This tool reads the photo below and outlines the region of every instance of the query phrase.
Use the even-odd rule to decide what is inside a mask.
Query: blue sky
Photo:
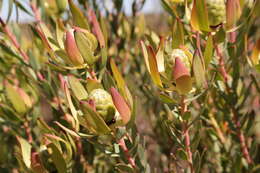
[[[154,12],[156,13],[161,11],[161,7],[160,2],[159,0],[146,0],[143,10],[143,12],[147,13]],[[10,0],[3,0],[3,4],[0,12],[0,16],[5,19],[7,18],[8,12],[8,1]],[[23,21],[33,20],[33,18],[27,14],[22,11],[19,11],[19,21],[25,22]],[[134,0],[124,0],[124,9],[127,14],[130,14],[131,9],[130,8],[133,1]],[[30,7],[28,5],[28,1],[30,0],[17,0],[20,2],[29,10],[30,10]],[[14,7],[13,10],[11,17],[11,21],[12,20],[16,19],[16,11]]]

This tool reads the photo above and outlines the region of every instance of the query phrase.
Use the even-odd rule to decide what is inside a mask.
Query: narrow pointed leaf
[[[71,97],[68,87],[66,83],[64,83],[64,90],[66,98],[67,101],[71,112],[76,124],[76,130],[77,132],[79,128],[79,124],[77,116],[77,112],[75,108],[71,99]]]
[[[251,54],[251,59],[252,63],[254,66],[259,64],[260,54],[260,40],[259,38],[255,45],[253,49],[252,56]]]
[[[213,54],[213,49],[214,45],[213,44],[213,39],[212,35],[209,35],[207,40],[205,50],[204,52],[205,66],[207,68],[212,58]]]
[[[205,71],[202,60],[199,55],[198,51],[196,51],[194,55],[193,62],[193,66],[192,64],[193,70],[193,72],[195,77],[196,83],[199,88],[203,86],[206,82]]]
[[[28,169],[29,168],[31,167],[31,145],[24,139],[20,137],[17,137],[19,144],[20,144],[22,157],[24,162]]]
[[[82,100],[87,99],[88,95],[87,91],[85,89],[78,79],[75,77],[71,75],[69,77],[68,75],[68,80],[71,88],[74,94],[79,101]]]
[[[88,127],[91,128],[92,128],[97,132],[95,133],[102,134],[109,134],[111,130],[106,124],[105,122],[99,114],[95,111],[92,108],[89,104],[84,102],[83,104],[82,102],[82,109],[85,114],[83,117],[87,122],[87,124],[92,127]]]
[[[184,45],[184,36],[183,25],[181,21],[177,19],[176,19],[173,26],[172,37],[172,45],[173,49],[179,48],[182,45]]]
[[[110,64],[113,74],[113,75],[117,83],[117,85],[120,91],[124,96],[126,99],[127,93],[126,95],[126,91],[125,89],[126,85],[124,80],[115,63],[114,59],[112,59],[110,60]]]
[[[52,160],[54,164],[58,171],[58,173],[63,173],[67,172],[67,166],[64,158],[63,157],[62,153],[61,152],[57,147],[55,144],[51,143],[46,146],[51,149],[52,152],[50,153],[51,157]]]
[[[156,55],[156,59],[158,67],[158,70],[160,73],[165,71],[164,60],[164,46],[165,38],[161,37],[160,40],[159,48],[158,49]]]
[[[89,25],[86,18],[79,8],[73,3],[73,0],[67,0],[69,1],[69,5],[73,18],[73,20],[75,25],[88,30],[89,29]]]
[[[143,55],[147,69],[150,74],[150,67],[149,63],[148,54],[146,47],[146,46],[143,41],[140,41],[140,43],[142,50]]]
[[[151,75],[153,82],[159,86],[160,87],[162,87],[162,83],[160,78],[160,74],[159,73],[157,64],[156,57],[155,53],[151,46],[147,46],[148,54],[149,66],[151,71]]]
[[[208,17],[208,14],[206,5],[206,1],[202,0],[194,0],[193,2],[193,6],[191,14],[191,24],[194,29],[198,31],[205,31],[210,32]]]

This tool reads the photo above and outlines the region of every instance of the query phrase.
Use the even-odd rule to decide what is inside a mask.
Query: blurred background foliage
[[[126,7],[130,13],[126,14],[123,0],[43,0],[32,0],[22,3],[17,0],[0,0],[0,4],[9,4],[0,9],[6,12],[6,18],[0,17],[0,129],[0,172],[34,172],[38,173],[55,172],[91,172],[95,173],[116,172],[163,172],[167,173],[178,172],[217,172],[260,172],[260,99],[260,62],[260,1],[248,0],[209,0],[205,1],[191,0],[161,0],[162,9],[160,13],[142,13],[146,0],[134,0]],[[33,17],[32,21],[19,23],[19,10]],[[10,17],[16,10],[17,18],[10,21]]]

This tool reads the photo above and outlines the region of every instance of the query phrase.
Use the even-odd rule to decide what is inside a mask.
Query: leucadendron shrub
[[[147,1],[134,0],[128,3],[122,0],[111,1],[81,0],[27,0],[27,5],[22,1],[15,0],[4,2],[0,12],[8,14],[6,18],[0,17],[0,165],[0,172],[46,173],[50,172],[67,173],[81,172],[100,173],[122,172],[135,173],[166,173],[235,172],[239,173],[246,172],[254,173],[259,172],[259,125],[260,113],[259,108],[260,36],[259,31],[260,1],[246,0],[161,0],[162,14],[143,14],[142,10]],[[20,22],[21,11],[33,17],[31,21]],[[17,16],[17,20],[9,20],[15,9]],[[131,11],[130,16],[124,11]]]

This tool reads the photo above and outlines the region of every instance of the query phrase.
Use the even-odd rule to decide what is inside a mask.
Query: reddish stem
[[[134,168],[136,168],[135,162],[133,158],[131,156],[127,147],[123,138],[121,138],[118,142],[119,145],[124,152],[127,159],[130,165]]]
[[[228,79],[228,75],[224,65],[224,59],[222,53],[217,45],[215,45],[216,52],[218,56],[219,60],[218,58],[219,62],[219,67],[220,65],[219,69],[222,76],[224,79],[224,81],[227,85]]]
[[[239,120],[238,121],[238,116],[234,107],[232,105],[231,108],[234,117],[233,119],[237,129],[237,134],[240,142],[241,148],[243,155],[249,165],[250,164],[252,163],[252,160],[249,154],[247,145],[246,144],[244,135],[241,130],[241,126]],[[224,65],[224,61],[222,53],[217,45],[215,45],[216,51],[217,54],[219,58],[220,72],[222,76],[224,79],[225,85],[228,93],[230,93],[230,87],[228,85],[228,75]]]
[[[37,22],[41,22],[41,18],[38,8],[37,8],[35,3],[31,2],[30,5],[30,6],[34,14],[34,16]]]
[[[190,141],[189,128],[187,124],[189,123],[185,122],[183,124],[184,129],[183,127],[183,130],[185,138],[186,154],[187,152],[189,164],[190,165],[190,169],[191,173],[194,173],[195,172],[193,166],[192,154],[190,146]],[[185,102],[185,96],[182,96],[181,105],[181,115],[184,115],[187,111],[187,104]]]
[[[24,123],[24,126],[27,137],[28,142],[31,144],[32,144],[33,140],[32,134],[31,133],[31,129],[29,125],[29,121],[27,119]]]
[[[2,19],[0,16],[0,24],[2,25],[3,29],[3,30],[11,41],[12,43],[18,51],[22,56],[25,62],[28,62],[29,60],[29,58],[26,53],[22,50],[20,45],[16,39],[16,38],[12,32],[11,32],[9,28],[6,24]]]

